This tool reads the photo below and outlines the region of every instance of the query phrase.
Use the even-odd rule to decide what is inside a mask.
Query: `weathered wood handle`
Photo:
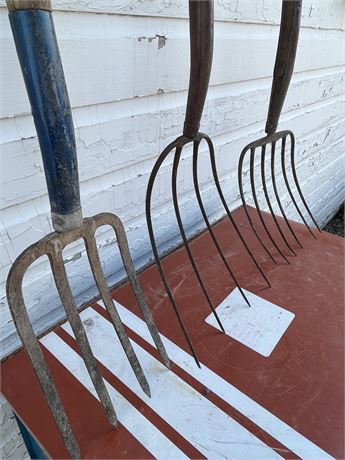
[[[187,105],[183,134],[189,138],[193,138],[198,132],[203,109],[207,93],[212,65],[213,49],[214,25],[213,0],[189,0],[190,32],[190,57],[191,61],[190,72],[190,76]]]
[[[301,16],[302,0],[283,0],[280,30],[272,86],[268,113],[265,131],[268,135],[275,133],[278,125],[279,119],[293,72],[297,48],[299,33]]]
[[[51,0],[6,0],[7,7],[9,12],[15,11],[18,10],[41,10],[52,11],[51,2]]]
[[[71,109],[54,27],[53,18],[50,9],[50,1],[45,0],[7,0],[10,22],[27,92],[29,99],[40,146],[51,208],[54,229],[60,232],[79,227],[82,221],[77,160],[76,147]]]

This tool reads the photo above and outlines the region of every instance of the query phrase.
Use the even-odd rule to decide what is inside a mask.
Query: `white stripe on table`
[[[230,405],[286,447],[304,460],[335,460],[333,457],[253,400],[203,364],[201,370],[196,366],[193,358],[187,353],[167,338],[160,334],[170,359],[194,378],[204,385]],[[154,346],[153,341],[147,328],[146,323],[116,301],[115,303],[118,311],[121,317],[122,321],[147,342]],[[105,308],[101,300],[98,304]]]
[[[187,459],[189,458],[163,434],[114,388],[104,379],[108,391],[115,408],[119,421],[155,458],[163,460]],[[39,340],[50,352],[89,392],[99,400],[83,360],[71,347],[53,332]]]
[[[151,398],[147,397],[140,388],[111,323],[91,308],[87,308],[80,315],[86,327],[86,332],[95,357],[108,369],[192,445],[208,458],[213,460],[236,459],[255,459],[260,460],[281,459],[279,455],[222,410],[199,393],[140,346],[132,340],[132,344],[151,387]],[[65,323],[62,327],[73,337],[72,331],[69,324]]]

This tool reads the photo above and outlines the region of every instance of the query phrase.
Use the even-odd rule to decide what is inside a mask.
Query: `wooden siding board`
[[[93,13],[107,15],[117,15],[155,17],[169,17],[184,18],[188,17],[188,4],[183,0],[171,0],[167,1],[157,0],[151,0],[138,2],[119,0],[52,0],[53,10],[57,11]],[[274,0],[223,0],[215,0],[215,18],[219,21],[229,21],[265,24],[280,24],[280,3]],[[318,28],[343,29],[345,8],[343,0],[317,0],[304,0],[302,8],[302,23],[305,27]],[[5,0],[0,0],[0,7],[5,7]]]
[[[186,90],[189,79],[188,74],[189,64],[188,22],[184,20],[109,16],[58,12],[55,19],[58,38],[72,105],[76,107],[155,94],[164,91],[165,93]],[[237,23],[220,23],[216,28],[216,34],[214,50],[214,62],[211,79],[211,85],[218,85],[231,82],[252,80],[271,76],[273,65],[278,31],[277,27]],[[29,105],[21,75],[6,15],[4,9],[0,9],[0,22],[2,33],[2,52],[4,65],[0,68],[3,90],[0,117],[6,117],[29,112]],[[345,55],[339,52],[339,45],[343,43],[344,31],[303,29],[301,35],[295,70],[301,72],[344,64]],[[158,34],[163,34],[166,39],[165,45],[159,48]],[[88,37],[84,37],[85,31],[94,30]],[[70,29],[74,31],[73,36],[69,36]],[[312,46],[317,52],[310,52]],[[5,77],[11,73],[11,80]],[[239,62],[245,63],[239,66]]]
[[[174,137],[180,134],[182,128],[185,106],[167,107],[165,111],[158,111],[160,102],[156,101],[152,113],[141,113],[118,118],[116,108],[112,111],[116,119],[94,125],[80,126],[76,132],[81,182],[111,173],[117,176],[116,183],[121,179],[119,171],[148,159],[156,157],[160,149]],[[46,188],[38,144],[33,124],[28,116],[22,125],[31,125],[25,138],[17,136],[24,131],[20,128],[16,132],[17,140],[1,145],[0,159],[3,173],[3,189],[0,199],[0,206],[4,208],[46,194]],[[283,115],[281,126],[285,128],[297,129],[296,133],[303,138],[308,132],[307,125],[304,129],[299,128],[300,122],[306,120],[312,129],[317,129],[320,107],[315,104],[322,106],[323,114],[322,127],[329,118],[342,114],[344,100],[342,95],[344,74],[331,75],[329,83],[326,78],[304,80],[294,84]],[[236,138],[236,130],[242,129],[249,139],[244,144],[257,135],[252,125],[257,124],[259,129],[264,126],[264,118],[266,114],[269,89],[267,85],[263,89],[259,90],[252,86],[246,93],[231,93],[224,97],[210,98],[207,103],[202,123],[202,130],[209,133],[214,137],[233,134]],[[91,107],[83,118],[84,124],[88,115],[92,113]],[[18,119],[12,119],[12,124],[18,126]],[[135,175],[141,174],[140,169],[136,168]],[[98,117],[92,116],[93,121],[99,121]],[[94,107],[95,114],[100,112]],[[18,171],[19,161],[22,167]],[[308,107],[308,115],[304,113]],[[303,95],[299,100],[299,93]]]
[[[55,22],[73,108],[80,168],[82,198],[86,216],[102,211],[116,212],[123,219],[137,266],[142,266],[152,258],[144,217],[144,200],[148,175],[158,154],[167,143],[180,133],[184,116],[188,81],[189,61],[187,2],[183,0],[134,2],[115,0],[54,0]],[[304,0],[301,35],[295,71],[279,127],[295,130],[297,141],[298,172],[307,197],[320,223],[332,215],[344,197],[344,61],[344,4],[342,0],[320,1]],[[214,139],[221,182],[231,208],[239,205],[236,174],[238,156],[245,144],[263,134],[280,17],[280,3],[275,0],[216,0],[215,51],[211,83],[201,128]],[[2,357],[19,345],[6,304],[5,281],[11,263],[24,248],[52,230],[40,154],[5,9],[0,7],[0,34],[3,63],[0,69],[3,96],[0,119],[0,203],[2,208],[0,220],[0,314],[2,321],[0,336]],[[32,267],[25,280],[29,311],[36,330],[41,332],[63,316],[45,261],[41,260]],[[154,203],[154,213],[161,250],[172,247],[178,243],[177,228],[172,215],[171,193],[169,188],[171,164],[170,159],[159,175]],[[95,294],[82,246],[77,245],[67,249],[65,256],[75,292],[80,302]],[[201,228],[201,216],[195,205],[190,172],[191,158],[188,150],[180,169],[179,186],[183,216],[189,235]],[[105,228],[98,236],[106,273],[111,283],[124,277],[114,236]],[[206,156],[202,153],[200,178],[212,219],[220,218],[222,211],[214,194]],[[297,217],[289,206],[291,217]],[[283,195],[282,200],[288,205],[287,197]]]

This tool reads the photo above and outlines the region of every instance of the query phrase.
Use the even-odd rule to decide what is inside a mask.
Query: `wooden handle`
[[[52,11],[51,2],[51,0],[6,0],[6,4],[9,12],[15,11],[18,10],[41,10]]]
[[[301,14],[302,4],[302,0],[283,0],[280,31],[273,77],[269,107],[265,131],[269,135],[275,133],[278,125],[279,119],[293,72],[297,48],[299,34]]]
[[[212,65],[214,28],[213,9],[213,0],[189,0],[190,30],[190,46],[191,56],[190,77],[186,113],[183,134],[189,138],[193,138],[198,132],[202,113],[207,93]]]
[[[11,27],[22,72],[40,145],[49,197],[54,229],[60,232],[78,227],[82,222],[76,147],[71,109],[55,32],[52,14],[48,11],[40,9],[26,9],[15,9],[10,11],[9,16]],[[24,5],[42,5],[41,1],[27,1]],[[18,7],[19,2],[15,1]]]

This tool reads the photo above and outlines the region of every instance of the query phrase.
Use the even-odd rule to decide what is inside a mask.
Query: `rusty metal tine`
[[[72,430],[58,392],[54,383],[42,351],[35,335],[26,310],[22,290],[22,276],[18,275],[17,267],[23,258],[24,252],[16,261],[13,265],[8,276],[7,283],[7,296],[10,310],[18,333],[31,362],[54,419],[68,451],[73,459],[80,459],[80,454],[79,447]],[[30,253],[26,250],[26,254]]]
[[[102,299],[108,312],[115,330],[128,360],[139,383],[144,392],[151,398],[151,392],[148,382],[137,357],[125,329],[120,317],[114,305],[108,285],[104,277],[95,240],[93,235],[88,235],[88,237],[84,237],[85,244],[87,249],[87,253],[91,269]]]
[[[256,237],[260,244],[267,254],[276,265],[278,263],[277,262],[274,258],[271,253],[263,242],[258,233],[254,224],[248,211],[244,193],[243,189],[243,185],[242,174],[243,168],[244,158],[248,150],[246,148],[242,150],[239,161],[238,172],[238,182],[239,186],[240,196],[246,216],[251,226]]]
[[[227,215],[236,232],[247,251],[249,255],[269,287],[272,287],[268,279],[255,258],[252,252],[247,244],[238,227],[231,213],[226,201],[220,185],[216,164],[214,148],[213,144],[211,140],[208,136],[203,134],[202,136],[206,141],[208,145],[209,149],[210,156],[211,166],[213,177],[217,190],[218,194],[220,198]]]
[[[281,256],[287,263],[287,264],[291,264],[282,252],[269,231],[262,215],[262,214],[258,201],[256,193],[254,175],[254,164],[255,148],[251,148],[250,151],[250,184],[253,197],[256,209],[257,212],[261,222],[265,230],[267,235],[274,246]],[[264,148],[264,146],[261,147]]]
[[[174,208],[177,221],[180,233],[182,237],[183,243],[188,255],[191,264],[200,286],[205,296],[210,308],[218,323],[222,331],[225,332],[224,328],[221,322],[215,309],[211,299],[205,287],[198,269],[196,265],[186,236],[184,230],[179,208],[177,196],[177,177],[179,162],[181,156],[182,150],[182,146],[177,146],[176,149],[173,162],[172,177],[171,176],[172,184],[172,192]]]
[[[178,138],[166,147],[158,158],[152,170],[147,186],[146,201],[145,205],[146,209],[146,218],[148,229],[149,237],[152,248],[155,261],[163,284],[178,321],[186,341],[198,367],[201,368],[200,363],[193,345],[190,339],[184,322],[178,309],[164,273],[162,265],[159,256],[155,239],[152,222],[151,209],[151,203],[153,187],[158,171],[166,157],[176,146],[182,138]]]
[[[272,84],[268,115],[265,130],[268,136],[273,135],[276,131],[278,124],[280,115],[290,82],[294,67],[299,34],[302,8],[302,0],[296,0],[292,2],[285,0],[282,4],[281,22]],[[304,206],[317,229],[321,231],[316,221],[307,204],[300,187],[296,172],[294,155],[295,153],[295,140],[292,132],[288,130],[291,140],[291,161],[292,173],[296,188]],[[288,183],[285,172],[285,154],[282,158],[282,169],[289,194],[298,212],[308,229],[315,239],[317,239],[306,222],[294,198]]]
[[[288,179],[287,174],[285,157],[286,153],[285,145],[286,139],[286,137],[283,138],[284,142],[284,149],[282,150],[281,163],[282,170],[285,184],[287,188],[290,197],[300,217],[314,239],[317,239],[304,217],[302,212],[299,207],[292,192]]]
[[[117,238],[121,256],[127,275],[138,302],[139,307],[143,315],[152,338],[166,367],[170,369],[170,360],[163,344],[153,317],[151,312],[148,306],[142,291],[138,278],[137,279],[135,268],[130,253],[124,227],[120,219],[116,215],[111,215],[112,219],[114,223],[113,227],[115,231]]]
[[[292,252],[293,256],[297,256],[297,255],[288,242],[285,236],[275,215],[269,196],[267,188],[265,173],[266,146],[264,143],[261,150],[261,177],[263,189],[266,201],[270,211],[271,215],[279,233],[284,242],[290,251]],[[274,159],[275,143],[276,142],[272,142],[271,157],[271,164]]]
[[[112,226],[115,232],[121,256],[127,275],[141,311],[154,342],[158,350],[165,365],[170,369],[170,361],[160,336],[156,325],[150,310],[147,304],[138,279],[136,275],[135,268],[130,253],[124,227],[118,216],[108,213],[101,213],[103,221]],[[93,229],[90,228],[89,238],[91,239],[92,251],[98,253],[94,237],[95,231],[99,224],[95,227],[93,219],[92,222]],[[103,271],[101,271],[105,285],[111,297],[111,293],[105,280]],[[99,255],[97,265],[102,270],[100,266]]]
[[[238,180],[239,186],[240,196],[246,216],[258,241],[267,254],[276,265],[277,262],[262,240],[249,213],[247,206],[243,189],[243,178],[242,180],[244,158],[248,150],[243,149],[241,153],[239,161],[238,174]]]
[[[290,232],[301,249],[303,249],[303,247],[292,228],[288,219],[284,211],[279,195],[276,184],[275,173],[275,149],[276,143],[274,143],[274,149],[272,146],[271,155],[271,171],[272,183],[275,196],[277,203],[282,214],[282,216]],[[281,150],[283,155],[283,151],[285,151],[285,138],[282,138]]]
[[[117,417],[111,400],[98,367],[96,360],[93,354],[84,328],[75,304],[74,298],[70,287],[62,257],[60,246],[60,242],[55,241],[55,246],[56,250],[55,254],[48,254],[52,268],[52,271],[60,298],[71,326],[74,333],[75,339],[80,349],[82,357],[84,361],[94,386],[111,424],[115,426],[117,423]]]
[[[250,304],[247,298],[239,284],[229,264],[226,259],[215,235],[211,226],[206,212],[203,203],[200,191],[198,177],[198,160],[199,146],[202,139],[199,139],[193,142],[193,181],[199,207],[202,214],[210,235],[213,241],[222,260],[235,284],[239,290],[242,296],[246,303],[250,306]]]
[[[292,172],[295,184],[301,199],[311,219],[319,232],[321,233],[321,230],[318,225],[311,211],[308,206],[301,189],[297,176],[297,174],[295,166],[295,140],[294,136],[292,132],[290,132],[291,146],[291,160]]]

